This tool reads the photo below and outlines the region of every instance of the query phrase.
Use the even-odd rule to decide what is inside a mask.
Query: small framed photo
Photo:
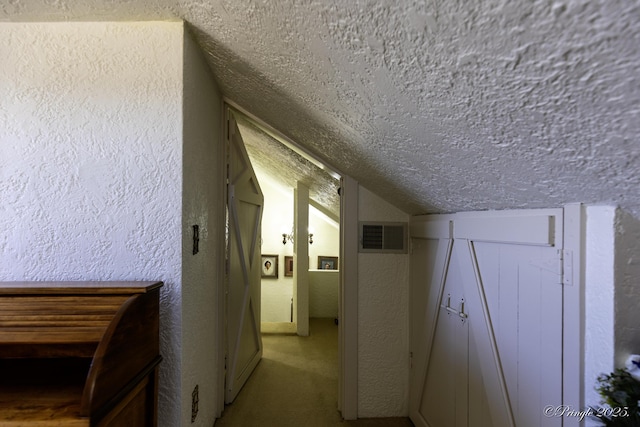
[[[293,256],[285,256],[284,259],[285,259],[284,276],[293,276],[294,265],[293,260]]]
[[[318,269],[321,270],[338,270],[338,257],[324,256],[318,256]]]
[[[267,255],[263,254],[261,260],[262,265],[261,266],[262,272],[261,276],[269,278],[278,278],[278,255]]]

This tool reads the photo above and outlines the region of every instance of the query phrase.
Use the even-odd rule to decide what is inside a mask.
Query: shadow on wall
[[[628,355],[640,353],[640,326],[637,308],[640,304],[640,220],[627,211],[619,208],[616,212],[615,233],[615,333],[614,340],[615,344],[616,366],[622,367]]]

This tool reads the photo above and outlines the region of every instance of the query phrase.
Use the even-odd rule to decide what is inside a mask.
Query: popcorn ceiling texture
[[[201,41],[212,56],[215,72],[228,96],[371,189],[410,213],[560,206],[572,201],[617,203],[639,215],[640,152],[638,148],[640,87],[635,77],[640,55],[640,5],[630,1],[558,2],[520,0],[476,2],[318,2],[224,2],[218,31],[199,19],[191,21],[202,32]]]
[[[181,353],[181,236],[182,132],[181,125],[182,81],[182,23],[127,24],[99,23],[50,24],[3,24],[0,28],[0,160],[0,280],[162,280],[165,284],[161,291],[161,319],[160,418],[166,426],[179,426],[180,404],[179,398]]]
[[[333,178],[330,174],[291,150],[239,114],[235,116],[249,156],[255,168],[264,171],[278,181],[292,193],[300,181],[309,188],[310,198],[331,211],[338,218],[340,213],[340,198],[338,194],[339,180]]]
[[[640,3],[627,0],[547,0],[431,1],[295,1],[219,0],[207,2],[192,0],[103,1],[99,0],[17,0],[0,5],[0,20],[107,20],[184,19],[193,27],[225,95],[334,166],[409,213],[441,212],[509,208],[557,207],[569,202],[618,204],[638,218],[640,214],[640,150],[637,143],[640,132],[640,88],[636,71],[640,63]]]

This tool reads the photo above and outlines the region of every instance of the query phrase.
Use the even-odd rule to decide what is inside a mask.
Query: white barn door
[[[227,314],[226,337],[227,355],[225,395],[225,403],[232,402],[257,365],[262,356],[262,342],[260,332],[261,272],[261,223],[263,208],[263,196],[233,115],[229,113],[228,123],[228,213],[227,286]]]
[[[562,209],[550,210],[485,212],[419,217],[412,224],[412,375],[410,413],[415,426],[443,427],[454,426],[550,426],[562,426],[562,418],[547,418],[543,411],[547,405],[558,406],[562,404],[562,224]]]

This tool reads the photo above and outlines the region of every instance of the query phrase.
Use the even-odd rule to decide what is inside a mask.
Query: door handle
[[[464,319],[468,318],[468,314],[464,312],[464,299],[461,300],[461,310],[459,311],[454,308],[450,306],[450,296],[448,296],[446,305],[441,304],[440,307],[444,309],[448,312],[456,315],[463,319]]]
[[[458,314],[457,310],[456,310],[450,306],[450,302],[451,298],[449,293],[447,297],[447,302],[446,306],[441,304],[441,308],[443,308],[449,312],[451,313]]]
[[[469,316],[465,313],[464,308],[465,303],[463,298],[461,301],[461,309],[459,313],[458,311],[458,315],[463,319],[465,319]]]

